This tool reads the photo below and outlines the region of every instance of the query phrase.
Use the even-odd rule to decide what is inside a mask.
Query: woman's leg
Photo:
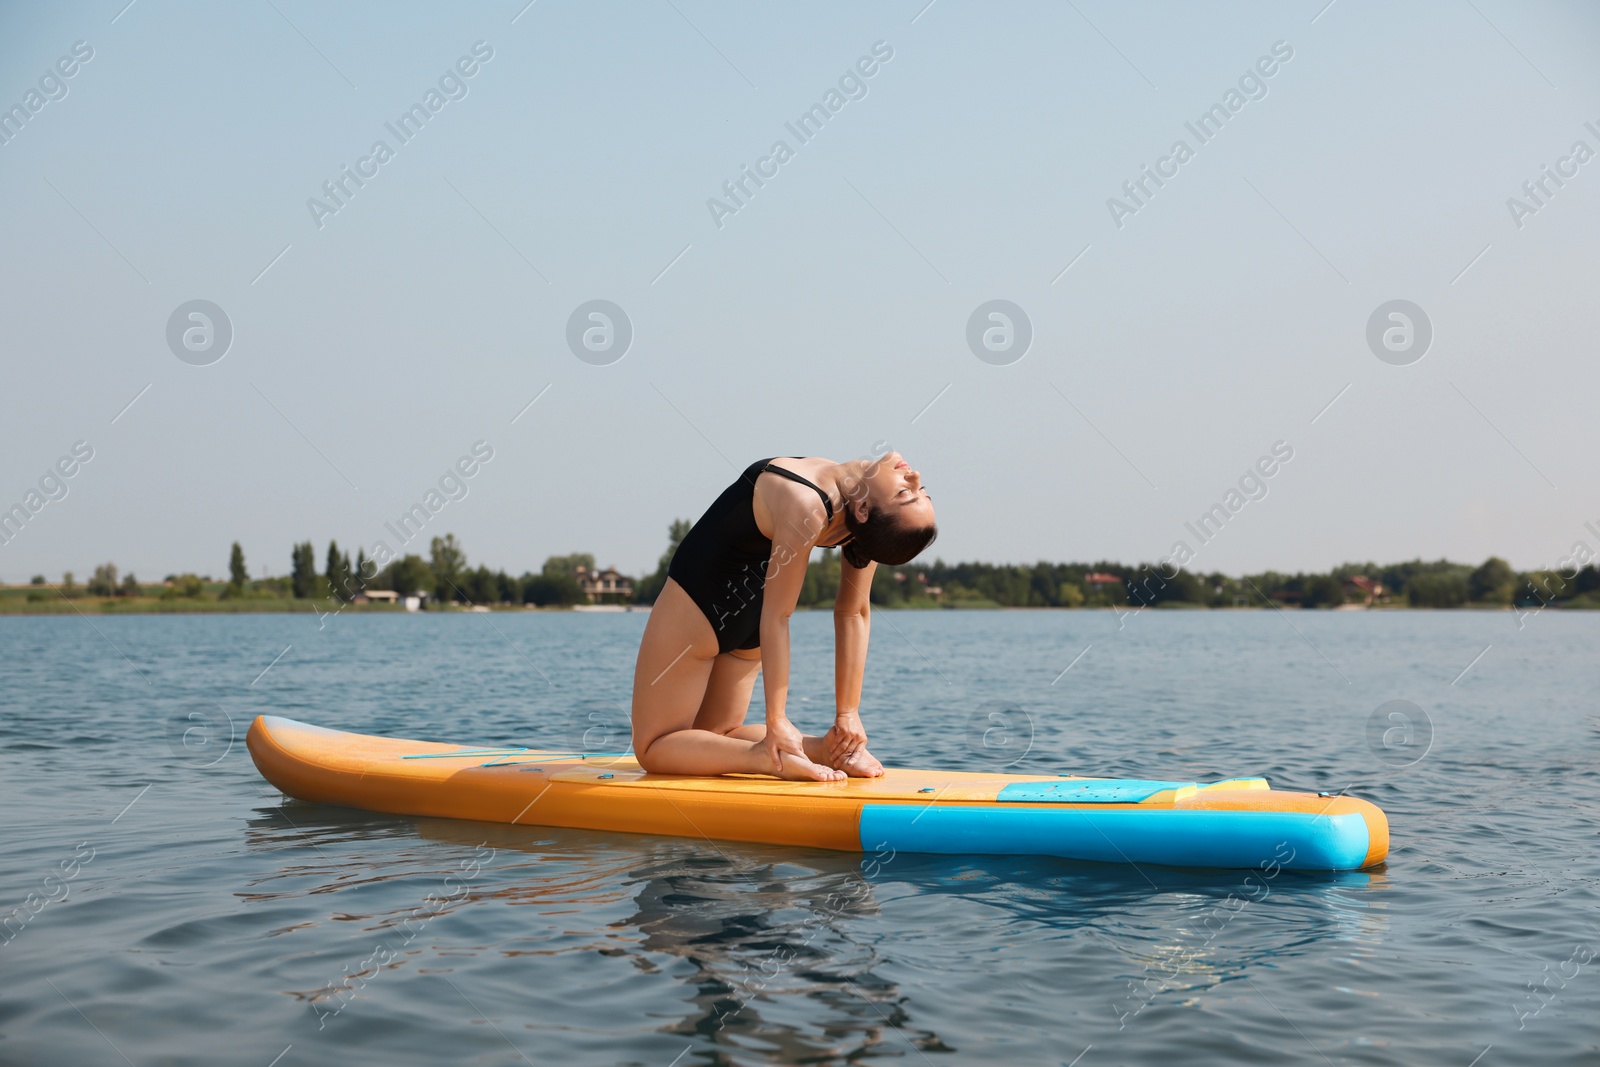
[[[776,773],[758,739],[738,738],[716,730],[699,728],[697,719],[710,696],[711,714],[721,725],[743,692],[743,703],[737,705],[741,722],[759,665],[732,655],[719,655],[715,633],[702,611],[674,580],[669,579],[652,609],[641,644],[634,681],[632,715],[635,752],[642,768],[653,773],[716,775],[731,773],[777,774],[789,778],[832,781],[840,772],[789,756]],[[725,729],[732,730],[738,723],[728,723]],[[727,664],[718,672],[718,661]]]
[[[707,730],[745,741],[761,742],[766,736],[765,724],[745,724],[749,703],[760,668],[760,649],[750,650],[735,650],[716,656],[706,691],[694,723],[696,730]],[[882,765],[863,749],[850,759],[837,765],[829,764],[826,740],[821,736],[804,735],[803,744],[806,755],[813,763],[823,767],[832,766],[852,777],[877,777],[884,773]]]
[[[713,662],[710,676],[693,724],[695,728],[730,736],[743,736],[736,733],[744,726],[756,680],[759,676],[761,664],[759,650],[735,649],[717,656]],[[758,727],[762,733],[754,737],[744,736],[746,740],[761,740],[764,736],[764,727]]]

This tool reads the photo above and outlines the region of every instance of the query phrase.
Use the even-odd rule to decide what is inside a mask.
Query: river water
[[[287,801],[256,774],[242,740],[253,715],[271,713],[358,731],[481,744],[620,750],[640,614],[337,616],[200,616],[0,618],[0,918],[0,1064],[640,1064],[842,1063],[867,1058],[910,1064],[1593,1064],[1600,1061],[1600,802],[1600,614],[1148,612],[1120,619],[1106,612],[880,612],[875,617],[863,712],[875,754],[894,765],[1179,779],[1266,775],[1276,787],[1349,792],[1377,802],[1390,816],[1394,846],[1386,868],[1338,875],[1281,874],[1241,905],[1242,873],[979,857],[884,856],[393,817]],[[791,712],[803,729],[822,730],[831,714],[831,618],[797,615]]]

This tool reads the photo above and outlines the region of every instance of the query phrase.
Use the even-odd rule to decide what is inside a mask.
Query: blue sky
[[[8,5],[0,15],[0,107],[44,100],[0,148],[5,416],[0,422],[0,507],[20,502],[79,440],[94,453],[0,552],[0,579],[115,563],[148,579],[174,571],[225,572],[230,541],[242,541],[253,571],[286,572],[295,540],[400,547],[386,529],[480,441],[494,451],[425,529],[457,534],[472,560],[517,571],[577,549],[636,573],[653,567],[671,518],[696,516],[749,460],[783,452],[854,458],[887,440],[922,470],[939,508],[944,559],[1157,559],[1280,440],[1294,453],[1196,558],[1200,570],[1324,568],[1347,559],[1505,555],[1522,568],[1555,562],[1600,519],[1594,339],[1600,161],[1560,163],[1579,139],[1600,152],[1599,14],[1582,4],[1333,2],[1219,5],[909,3],[775,7],[700,3],[419,5],[116,1],[106,4]],[[1434,335],[1422,359],[1399,366],[1378,359],[1365,338],[1373,311],[1400,298],[1423,309]],[[196,367],[168,347],[168,318],[194,299],[220,306],[234,334],[222,359]],[[1023,309],[1033,341],[1014,363],[980,361],[966,341],[973,310],[998,298]],[[596,298],[622,308],[634,334],[622,359],[585,361],[568,349],[568,318]],[[1292,52],[1204,145],[1187,129],[1278,45]],[[876,47],[891,53],[807,142],[787,130]],[[794,153],[731,217],[707,204],[781,139]],[[330,216],[307,205],[381,139],[394,153]],[[1182,138],[1194,154],[1129,216],[1107,206]],[[1506,203],[1547,166],[1577,170],[1518,219]],[[405,144],[386,128],[444,79],[437,109]],[[49,76],[81,40],[94,54],[58,83]]]

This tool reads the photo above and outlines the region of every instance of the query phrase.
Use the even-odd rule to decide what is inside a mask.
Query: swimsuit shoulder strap
[[[834,510],[828,495],[823,489],[804,477],[792,471],[776,466],[769,461],[762,468],[762,473],[773,473],[810,488],[819,494],[824,504],[827,516],[829,521],[833,520]]]

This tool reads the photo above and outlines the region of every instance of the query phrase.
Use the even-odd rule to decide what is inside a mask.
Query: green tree
[[[568,555],[548,557],[543,566],[542,571],[546,576],[555,577],[562,573],[573,575],[581,568],[592,572],[595,568],[595,560],[593,555],[588,553],[573,553]]]
[[[292,557],[292,569],[291,578],[294,597],[298,599],[309,599],[316,595],[316,590],[315,551],[311,543],[307,541],[294,546]]]
[[[820,559],[809,561],[798,604],[811,607],[831,606],[836,599],[841,579],[841,567],[840,554],[837,549],[824,549]]]
[[[1214,572],[1204,577],[1203,582],[1205,601],[1210,607],[1227,607],[1232,606],[1237,584],[1234,580],[1219,572]]]
[[[680,543],[692,527],[692,523],[685,519],[676,519],[671,522],[669,529],[669,544],[659,561],[655,572],[641,579],[635,586],[635,602],[643,604],[653,604],[663,588],[667,579],[670,563]]]
[[[133,572],[129,572],[124,578],[120,588],[120,595],[127,597],[139,597],[143,595],[143,591]]]
[[[364,547],[358,546],[358,553],[352,576],[352,592],[364,590],[372,577],[368,572],[373,568],[364,553]]]
[[[875,606],[890,606],[905,601],[904,577],[896,568],[880,565],[874,571],[869,590],[869,602]]]
[[[1571,597],[1574,593],[1573,584],[1559,570],[1542,569],[1529,572],[1519,598],[1521,602],[1542,604]]]
[[[583,591],[578,575],[579,571],[594,572],[595,562],[593,555],[588,553],[570,553],[572,554],[548,557],[542,568],[542,576],[553,583],[558,592],[558,603],[568,605],[589,603],[590,599]]]
[[[110,597],[115,595],[118,581],[118,570],[114,563],[107,562],[96,567],[92,577],[87,586],[87,593],[92,596]]]
[[[410,554],[387,565],[373,580],[374,587],[391,589],[403,596],[410,596],[434,588],[435,578],[427,563],[416,554]]]
[[[1204,591],[1199,579],[1191,573],[1180,569],[1171,574],[1165,573],[1171,568],[1164,565],[1140,564],[1130,582],[1128,589],[1128,598],[1131,603],[1147,606],[1168,602],[1200,603],[1204,598]]]
[[[1600,591],[1600,569],[1590,563],[1583,568],[1574,576],[1573,587],[1576,594],[1584,595]]]
[[[1057,604],[1059,595],[1059,584],[1053,565],[1040,560],[1032,569],[1030,581],[1029,604],[1033,606],[1053,606]],[[925,577],[925,567],[917,566],[916,569]],[[922,589],[917,589],[916,596],[924,596]]]
[[[1453,607],[1464,603],[1467,593],[1467,581],[1473,568],[1441,559],[1430,563],[1417,559],[1412,561],[1389,565],[1380,569],[1377,576],[1384,585],[1402,595],[1414,606]],[[1454,603],[1433,601],[1452,601],[1457,585],[1462,590],[1461,598]],[[1418,592],[1413,596],[1411,587],[1414,583],[1418,583]]]
[[[342,602],[348,601],[352,597],[351,584],[351,564],[347,553],[341,553],[335,541],[330,541],[326,559],[325,581],[330,596]]]
[[[60,591],[63,596],[70,598],[77,596],[80,591],[74,580],[74,575],[72,571],[64,571]]]
[[[1466,575],[1460,573],[1440,572],[1420,573],[1406,583],[1406,593],[1409,603],[1415,607],[1440,608],[1454,608],[1466,603],[1468,596],[1468,583]]]
[[[43,574],[33,576],[30,580],[30,584],[40,586],[47,584],[47,580]]]
[[[238,541],[232,543],[229,563],[230,585],[234,595],[242,594],[248,579],[248,573],[242,548]]]
[[[463,594],[460,588],[462,573],[467,565],[467,557],[451,532],[442,537],[434,537],[431,542],[431,570],[435,580],[434,595],[439,602],[447,602],[460,599]]]
[[[182,598],[187,599],[197,599],[201,597],[203,592],[203,580],[197,575],[190,573],[186,573],[173,576],[169,579],[170,584],[161,595],[161,599],[170,600]]]
[[[1506,561],[1492,556],[1472,572],[1468,580],[1469,596],[1472,601],[1500,604],[1510,604],[1517,579],[1515,573]]]
[[[1344,603],[1346,599],[1342,580],[1329,575],[1313,575],[1304,581],[1302,605],[1307,608],[1335,607]]]
[[[587,566],[593,566],[592,556],[574,555],[570,556],[553,556],[547,559],[539,575],[524,580],[522,593],[524,601],[539,606],[568,606],[588,602],[576,577],[575,570],[578,563],[587,560]]]
[[[253,591],[264,596],[286,599],[293,598],[293,588],[292,579],[287,576],[276,576],[257,579],[253,584]]]
[[[490,604],[500,601],[500,584],[497,575],[481,563],[478,567],[464,570],[459,579],[462,591],[469,602],[473,604]]]

